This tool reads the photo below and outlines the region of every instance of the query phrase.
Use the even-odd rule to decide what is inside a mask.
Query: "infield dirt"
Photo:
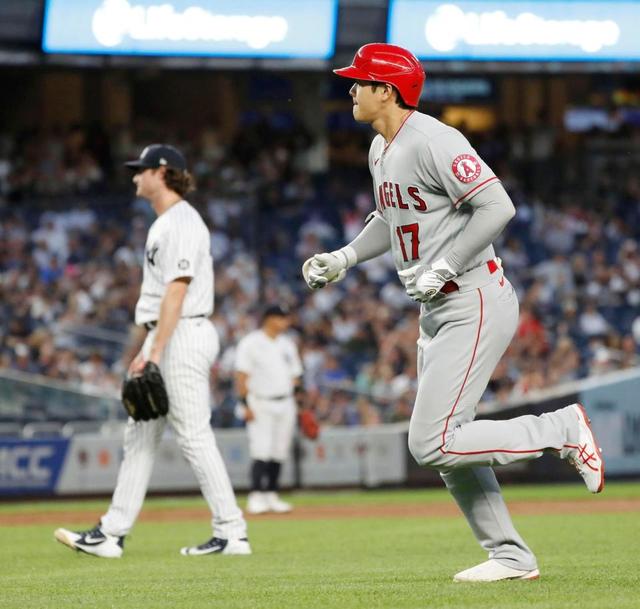
[[[382,504],[362,506],[347,505],[331,506],[298,506],[293,512],[285,515],[271,514],[256,516],[247,515],[250,520],[281,520],[285,519],[308,520],[363,518],[394,517],[456,517],[461,515],[452,500],[451,504],[444,502],[406,505],[390,504]],[[514,515],[618,513],[640,512],[640,498],[625,498],[599,499],[596,503],[587,498],[579,500],[551,500],[529,501],[516,500],[508,502],[509,509]],[[97,521],[102,513],[91,510],[57,510],[50,512],[30,512],[26,511],[0,514],[0,526],[11,526],[36,524],[83,523]],[[140,522],[173,522],[196,521],[209,518],[209,510],[204,507],[187,508],[155,508],[141,511]]]

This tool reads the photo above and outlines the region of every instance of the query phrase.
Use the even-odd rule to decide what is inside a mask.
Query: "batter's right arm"
[[[388,226],[386,222],[377,212],[373,212],[368,218],[364,228],[352,242],[340,249],[330,253],[316,254],[305,262],[303,266],[303,275],[310,288],[317,289],[324,287],[328,283],[338,281],[344,278],[347,270],[356,264],[376,257],[391,249],[391,240]]]

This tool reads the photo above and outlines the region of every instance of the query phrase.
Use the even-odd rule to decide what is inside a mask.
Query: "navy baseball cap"
[[[286,317],[291,314],[289,308],[283,305],[271,305],[266,308],[263,313],[262,318],[263,320],[271,316],[275,316]]]
[[[184,171],[188,168],[184,155],[176,148],[167,144],[152,144],[145,148],[137,160],[126,162],[125,166],[134,169],[153,169],[165,166]]]

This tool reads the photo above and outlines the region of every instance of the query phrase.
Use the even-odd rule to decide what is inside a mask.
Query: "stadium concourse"
[[[173,133],[169,127],[124,127],[110,134],[80,125],[66,131],[0,134],[0,368],[42,375],[117,396],[124,368],[121,360],[138,291],[145,232],[153,217],[146,201],[131,199],[129,179],[120,162],[139,154],[141,143],[162,138],[184,148],[200,186],[193,200],[212,229],[217,301],[214,319],[224,347],[213,375],[216,408],[213,420],[218,427],[239,425],[232,412],[235,401],[231,387],[233,352],[238,340],[256,325],[261,301],[287,302],[295,312],[294,326],[304,360],[306,383],[324,425],[371,425],[410,418],[415,388],[417,306],[406,297],[388,258],[380,258],[351,271],[346,281],[318,292],[309,292],[298,274],[302,261],[316,251],[328,251],[356,235],[373,203],[366,163],[367,142],[360,133],[333,131],[327,141],[315,141],[299,123],[267,117],[248,119],[235,141],[222,143],[214,127],[195,134]],[[563,382],[640,364],[640,179],[619,153],[620,143],[640,140],[640,129],[631,127],[624,133],[584,133],[572,149],[559,149],[550,130],[508,131],[501,129],[471,138],[479,153],[494,167],[516,204],[517,214],[496,248],[522,302],[518,334],[495,373],[483,399],[502,402]]]

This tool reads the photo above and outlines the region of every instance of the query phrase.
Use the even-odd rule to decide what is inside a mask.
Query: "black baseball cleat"
[[[248,538],[232,539],[223,539],[214,536],[209,540],[201,545],[190,547],[183,547],[180,552],[183,556],[197,556],[213,554],[238,555],[249,555],[252,553]]]
[[[124,536],[120,537],[107,534],[103,532],[98,524],[92,529],[87,531],[75,532],[62,528],[57,529],[53,534],[56,540],[73,549],[79,551],[92,555],[104,558],[120,558],[123,552]]]

